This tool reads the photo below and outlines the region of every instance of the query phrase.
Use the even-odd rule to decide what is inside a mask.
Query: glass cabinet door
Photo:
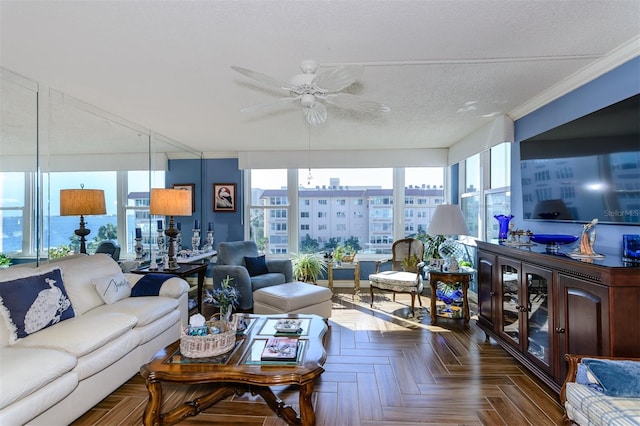
[[[529,356],[537,360],[544,365],[549,365],[550,343],[551,342],[549,330],[551,320],[548,308],[548,299],[551,292],[551,283],[552,277],[551,272],[530,266],[523,267],[523,274],[527,288],[527,304],[526,308],[527,316],[527,336],[526,349]]]
[[[501,295],[502,307],[501,335],[511,341],[518,347],[521,340],[521,323],[520,319],[521,309],[521,298],[519,263],[500,262]]]

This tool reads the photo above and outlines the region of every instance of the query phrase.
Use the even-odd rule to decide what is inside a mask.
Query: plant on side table
[[[296,279],[300,281],[307,282],[316,283],[317,279],[327,268],[326,262],[316,254],[312,253],[297,253],[292,255],[292,264],[293,274]]]

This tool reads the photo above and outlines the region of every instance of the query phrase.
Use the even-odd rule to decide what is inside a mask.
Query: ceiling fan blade
[[[337,92],[351,85],[361,77],[364,71],[363,67],[359,65],[348,65],[344,66],[339,66],[317,75],[312,82],[316,86],[329,92]]]
[[[306,118],[309,123],[315,126],[325,123],[327,118],[327,112],[326,107],[322,104],[317,102],[312,105],[308,107],[304,106],[303,110]]]
[[[287,97],[279,98],[273,101],[254,105],[242,108],[240,111],[244,113],[258,112],[262,111],[269,110],[276,108],[285,103],[295,101],[300,99],[300,96],[296,97]]]
[[[362,112],[371,113],[382,112],[386,112],[390,111],[390,108],[381,103],[365,98],[345,93],[328,95],[324,98],[327,102],[335,105],[339,107],[346,108]]]
[[[268,85],[290,91],[293,87],[289,84],[264,74],[254,71],[240,67],[231,65],[231,69],[245,76],[255,80],[259,82],[264,83]]]

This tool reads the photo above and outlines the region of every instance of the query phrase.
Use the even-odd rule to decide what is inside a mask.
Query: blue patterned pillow
[[[10,333],[10,343],[14,343],[18,340],[61,321],[74,317],[75,313],[65,290],[60,269],[56,268],[46,273],[39,275],[30,276],[10,281],[0,282],[0,313],[4,318]]]
[[[614,397],[635,398],[640,397],[640,362],[627,360],[615,360],[603,359],[583,358],[582,362],[596,379],[602,387],[605,395]]]
[[[266,263],[265,256],[263,255],[256,257],[244,257],[246,268],[248,272],[251,277],[265,274],[269,273]]]

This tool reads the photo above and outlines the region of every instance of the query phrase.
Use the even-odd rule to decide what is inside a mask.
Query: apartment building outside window
[[[252,170],[248,175],[252,194],[268,193],[274,197],[273,191],[279,191],[283,194],[296,194],[298,200],[289,204],[297,203],[298,212],[295,217],[288,216],[288,220],[302,222],[294,226],[290,223],[288,229],[295,229],[297,241],[289,241],[289,249],[296,252],[302,243],[312,245],[309,240],[314,240],[321,250],[334,243],[357,242],[361,253],[389,253],[391,244],[396,239],[422,232],[427,228],[435,206],[444,200],[444,168],[416,168],[396,169],[406,182],[398,182],[398,187],[394,189],[394,169],[312,169],[314,180],[307,184],[308,169],[292,171],[281,170],[278,182],[271,182],[265,179],[266,174],[274,175],[275,171]],[[395,230],[394,225],[394,197],[398,197],[398,205],[402,216],[400,221],[410,220],[410,224]],[[250,224],[256,223],[254,212],[266,203],[258,201],[263,195],[252,200],[253,204],[249,209],[251,219]],[[291,176],[295,176],[296,192],[287,186],[292,185]],[[254,225],[249,225],[250,236],[257,235]],[[412,211],[405,216],[404,205],[409,205]],[[276,251],[270,246],[266,251],[272,254]],[[405,203],[406,196],[410,201]]]

